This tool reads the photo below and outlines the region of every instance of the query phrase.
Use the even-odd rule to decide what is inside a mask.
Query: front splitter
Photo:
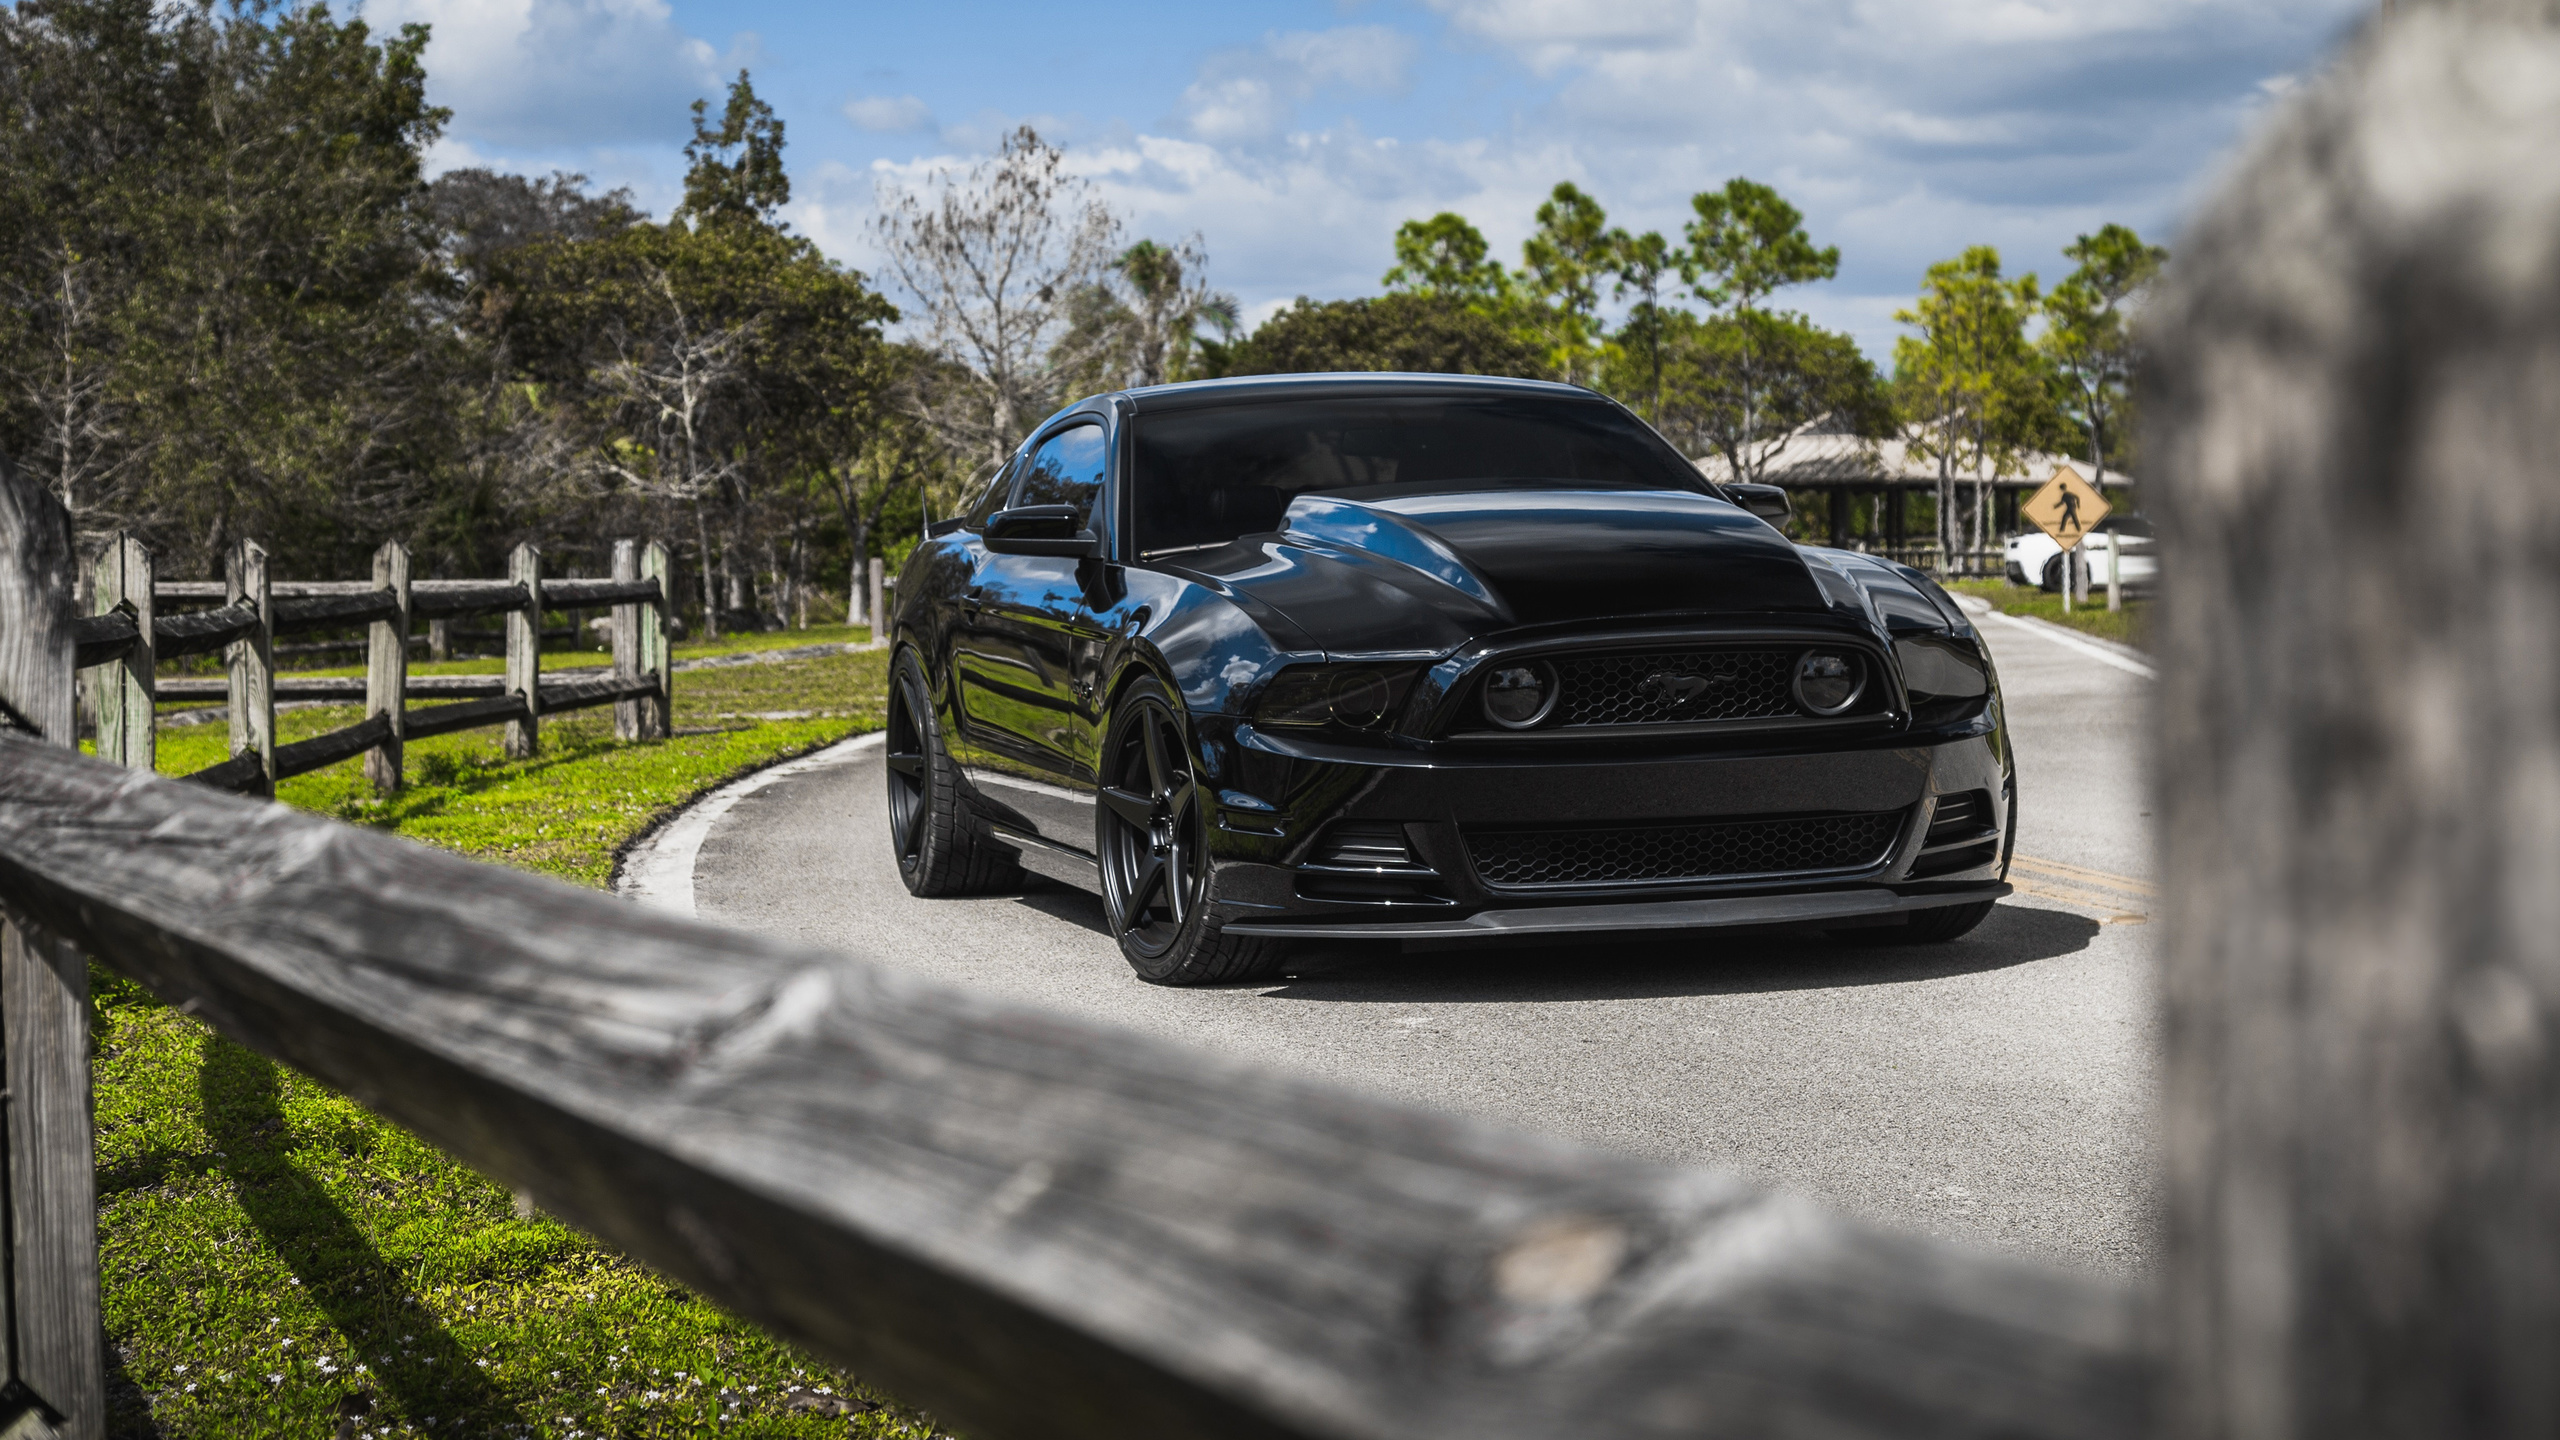
[[[1573,933],[1678,930],[1814,923],[1963,905],[1999,899],[2012,893],[2012,887],[2004,882],[1909,896],[1879,886],[1796,894],[1702,898],[1689,900],[1486,910],[1459,920],[1327,921],[1305,923],[1236,921],[1222,927],[1227,934],[1287,938],[1379,939],[1444,939]]]

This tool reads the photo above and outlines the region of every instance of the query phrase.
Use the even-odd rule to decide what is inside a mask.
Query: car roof
[[[1482,396],[1510,395],[1589,400],[1604,400],[1588,388],[1545,381],[1489,376],[1395,372],[1335,372],[1248,376],[1185,382],[1119,391],[1133,411],[1143,413],[1215,404],[1284,399],[1407,396]]]

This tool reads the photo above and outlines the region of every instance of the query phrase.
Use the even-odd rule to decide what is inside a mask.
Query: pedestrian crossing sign
[[[2105,496],[2072,466],[2065,464],[2021,506],[2020,514],[2048,534],[2067,551],[2076,546],[2112,509]]]

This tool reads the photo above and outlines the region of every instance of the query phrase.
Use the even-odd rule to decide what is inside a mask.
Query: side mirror
[[[1755,483],[1731,483],[1721,486],[1737,505],[1774,526],[1782,526],[1791,515],[1791,505],[1787,492],[1780,486]]]
[[[1099,544],[1092,532],[1078,530],[1078,508],[1070,505],[1034,505],[999,511],[989,518],[981,539],[988,551],[1001,554],[1081,558],[1094,554]]]

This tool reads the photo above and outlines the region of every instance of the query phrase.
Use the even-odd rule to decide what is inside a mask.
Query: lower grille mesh
[[[1877,813],[1691,824],[1561,830],[1469,830],[1465,839],[1478,875],[1488,885],[1503,888],[1601,884],[1859,869],[1882,861],[1900,828],[1902,812]]]

